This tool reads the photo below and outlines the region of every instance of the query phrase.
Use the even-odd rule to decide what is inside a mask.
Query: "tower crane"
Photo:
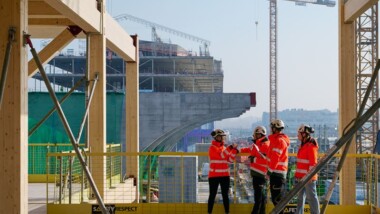
[[[270,121],[277,118],[277,0],[269,0],[270,2],[270,46],[269,56],[270,62],[270,113],[269,117]],[[300,6],[304,6],[307,4],[313,4],[324,5],[330,7],[335,7],[335,1],[329,0],[286,0],[291,1]]]
[[[160,30],[180,37],[197,42],[198,42],[203,45],[203,52],[201,46],[200,49],[200,55],[209,56],[209,47],[211,42],[205,39],[185,33],[168,27],[139,18],[128,14],[120,14],[122,15],[115,16],[114,19],[118,21],[125,20],[127,20],[135,22],[146,26],[151,28],[152,30],[152,40],[156,42],[160,42],[161,40],[158,36],[156,30]]]

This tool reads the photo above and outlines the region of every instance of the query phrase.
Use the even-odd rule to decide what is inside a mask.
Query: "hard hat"
[[[263,126],[257,126],[254,130],[253,136],[255,134],[259,134],[266,135],[266,128]]]
[[[225,132],[223,130],[219,129],[216,129],[211,132],[211,136],[214,138],[218,136],[226,136]]]
[[[314,130],[311,126],[307,125],[301,124],[299,128],[298,127],[298,132],[312,134],[310,133],[314,133]]]
[[[274,119],[271,123],[270,126],[271,124],[271,128],[274,128],[281,129],[285,127],[285,125],[283,121],[278,119]]]

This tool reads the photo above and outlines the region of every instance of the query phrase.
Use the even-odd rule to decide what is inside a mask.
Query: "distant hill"
[[[216,121],[215,124],[215,128],[230,129],[252,129],[252,124],[257,122],[261,120],[260,118],[256,117],[238,117],[240,118],[235,118],[227,119],[220,121]]]

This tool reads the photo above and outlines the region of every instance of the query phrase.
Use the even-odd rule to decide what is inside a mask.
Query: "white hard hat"
[[[258,126],[254,129],[253,136],[255,134],[259,134],[266,135],[266,128],[263,126]]]
[[[211,136],[214,138],[218,136],[226,136],[225,132],[223,130],[219,129],[216,129],[211,132]]]
[[[301,124],[299,128],[298,127],[298,132],[312,134],[310,133],[314,133],[314,130],[311,126],[307,125]]]
[[[274,119],[271,123],[271,125],[272,129],[274,127],[278,129],[284,128],[285,126],[285,125],[283,121],[278,119]]]

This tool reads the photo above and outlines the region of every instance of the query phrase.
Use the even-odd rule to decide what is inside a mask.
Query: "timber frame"
[[[339,71],[339,134],[341,136],[345,127],[349,124],[351,120],[357,117],[356,79],[356,63],[355,59],[356,49],[355,31],[356,25],[356,20],[366,11],[378,3],[378,0],[339,0],[339,23]],[[356,178],[356,162],[355,158],[347,158],[343,167],[340,173],[340,205],[352,205],[356,204],[356,182],[354,178]],[[357,153],[356,148],[356,144],[352,142],[349,149],[349,153]],[[355,142],[355,136],[352,140]]]
[[[0,36],[0,62],[4,61],[9,34],[8,30],[11,26],[16,30],[9,63],[2,104],[0,108],[0,172],[3,176],[0,176],[0,208],[8,213],[28,213],[28,207],[28,110],[28,94],[27,87],[28,79],[37,72],[37,64],[32,60],[28,61],[28,48],[24,43],[24,34],[29,34],[31,39],[44,38],[53,39],[38,55],[43,65],[45,64],[77,37],[86,38],[88,45],[87,49],[88,65],[87,80],[94,79],[96,74],[99,79],[89,111],[88,122],[88,136],[93,152],[106,152],[106,82],[105,55],[106,47],[127,61],[126,74],[130,83],[126,87],[127,106],[132,109],[126,116],[126,124],[134,124],[126,127],[126,143],[128,152],[139,152],[138,99],[138,36],[131,37],[110,15],[105,12],[105,0],[0,0],[0,17],[1,21]],[[105,184],[105,169],[94,174],[94,179],[101,196],[104,192]],[[127,172],[129,176],[137,177],[138,160],[136,160],[136,167]],[[100,166],[104,166],[105,158],[93,161]]]

